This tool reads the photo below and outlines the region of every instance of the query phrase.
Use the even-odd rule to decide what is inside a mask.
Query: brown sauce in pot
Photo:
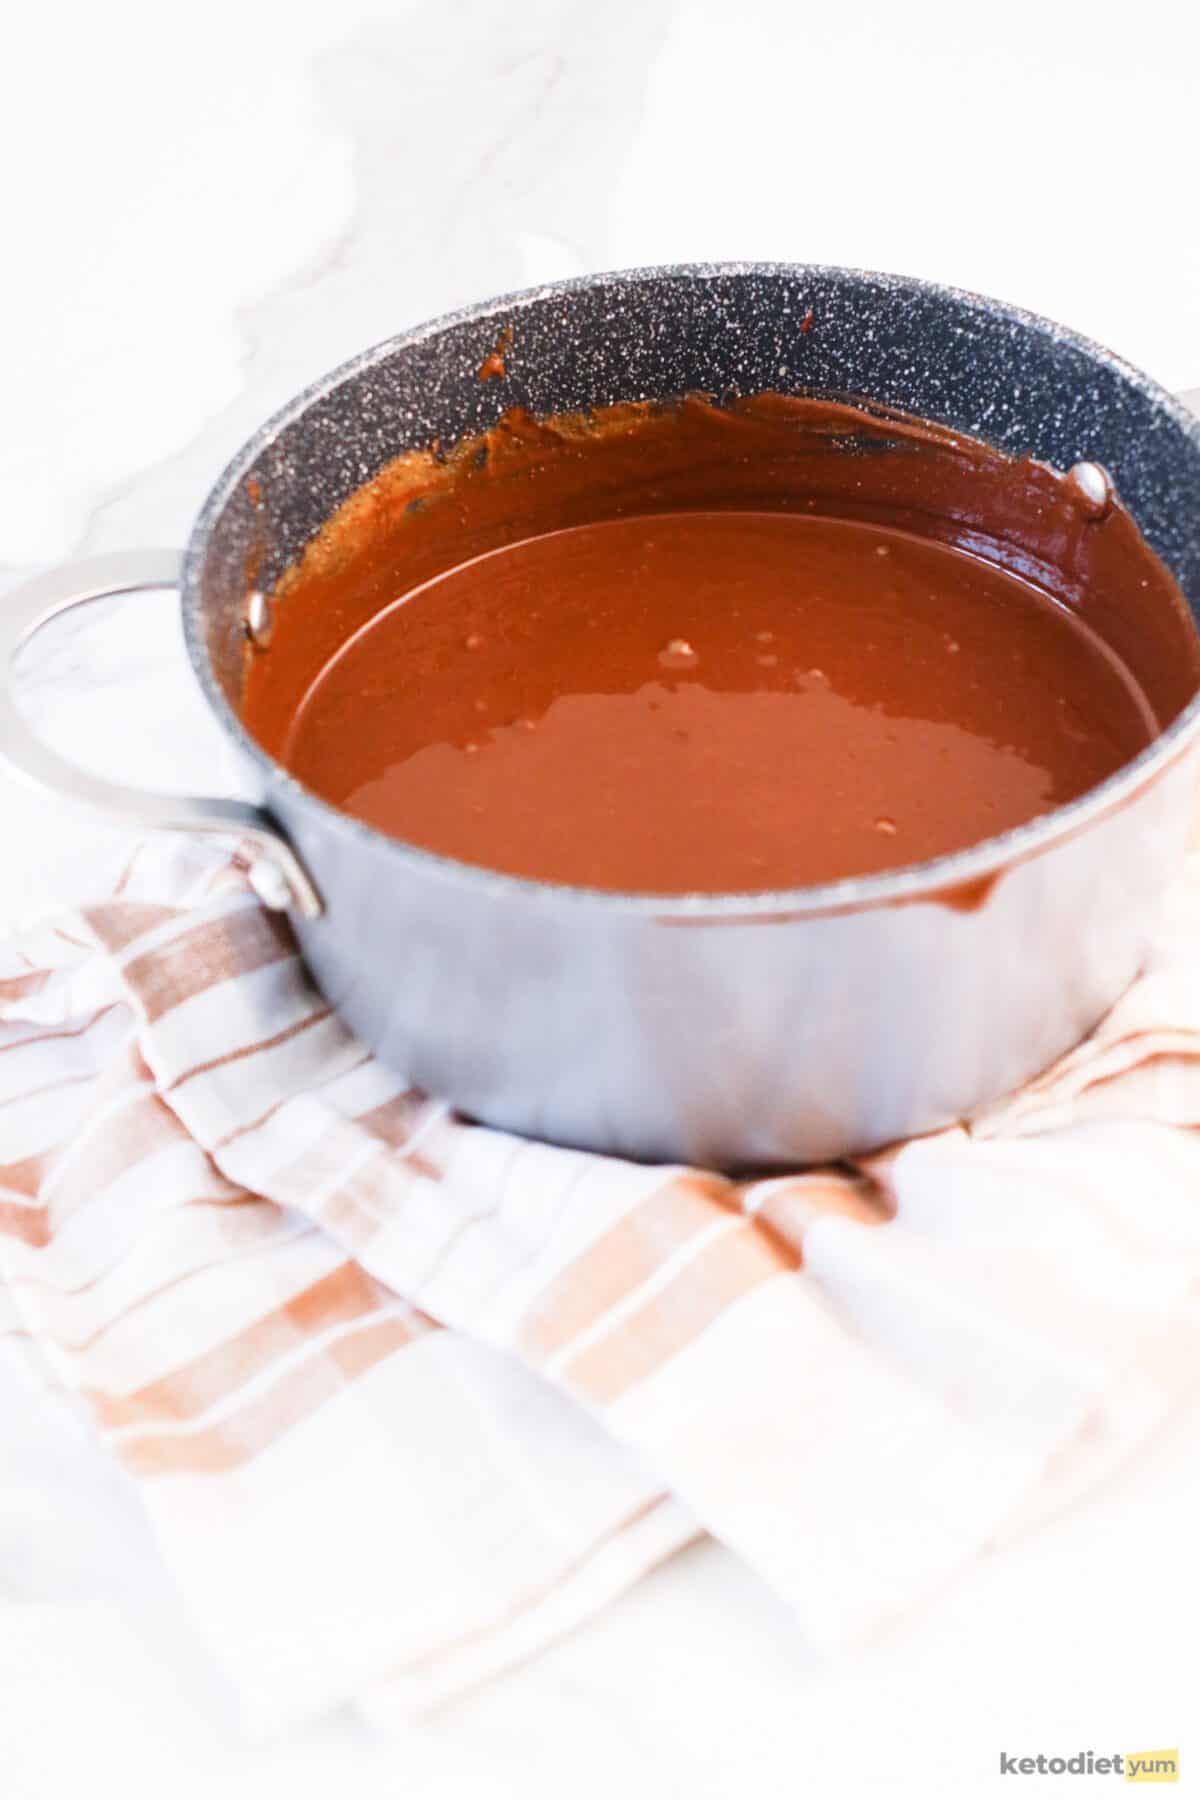
[[[821,401],[764,396],[722,408],[698,398],[539,424],[518,414],[444,461],[419,453],[400,459],[345,506],[280,585],[270,649],[251,657],[243,711],[249,728],[313,791],[380,829],[448,856],[531,878],[639,892],[734,892],[795,887],[917,862],[992,836],[1084,793],[1142,750],[1200,685],[1196,635],[1175,584],[1118,505],[1099,519],[1061,475],[934,427]]]

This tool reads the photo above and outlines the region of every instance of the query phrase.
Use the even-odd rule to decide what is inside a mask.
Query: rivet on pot
[[[1112,480],[1107,471],[1098,463],[1082,461],[1073,466],[1066,477],[1076,489],[1088,517],[1097,519],[1106,515],[1112,506],[1115,496]]]
[[[245,614],[245,626],[248,636],[257,648],[264,649],[269,645],[273,627],[272,609],[269,598],[262,592],[256,589],[247,594]]]

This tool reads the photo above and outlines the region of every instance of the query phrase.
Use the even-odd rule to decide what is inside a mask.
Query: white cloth
[[[161,844],[138,853],[114,895],[0,951],[0,1316],[8,1346],[64,1390],[136,1480],[163,1558],[255,1733],[272,1732],[351,1697],[380,1723],[417,1714],[545,1644],[704,1528],[724,1540],[783,1595],[820,1651],[863,1641],[1006,1531],[1077,1496],[1161,1422],[1186,1388],[1199,1336],[1200,866],[1180,881],[1146,974],[1085,1046],[987,1117],[840,1170],[746,1184],[561,1151],[461,1123],[378,1065],[343,1029],[307,981],[287,931],[256,905],[237,866],[210,849]]]

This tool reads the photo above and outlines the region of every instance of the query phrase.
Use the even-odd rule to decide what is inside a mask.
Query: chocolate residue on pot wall
[[[1076,484],[1034,461],[1015,461],[952,431],[850,403],[764,394],[718,406],[705,396],[620,405],[540,422],[515,409],[483,438],[399,457],[342,508],[278,585],[272,646],[249,667],[243,716],[263,745],[339,806],[443,853],[547,879],[662,893],[792,887],[911,862],[974,842],[1069,799],[1129,760],[1200,686],[1197,637],[1177,586],[1118,503],[1097,518]],[[947,905],[976,907],[988,887],[939,894]],[[746,825],[750,814],[770,824],[759,843]]]
[[[477,374],[480,381],[505,378],[507,374],[507,354],[511,346],[513,333],[511,327],[506,326],[501,331],[493,348],[480,364]]]

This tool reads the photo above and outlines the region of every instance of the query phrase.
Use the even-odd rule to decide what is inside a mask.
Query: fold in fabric
[[[638,1165],[538,1144],[465,1122],[382,1066],[348,1033],[309,981],[286,923],[261,909],[229,852],[172,841],[140,849],[108,898],[0,947],[0,1332],[25,1340],[135,1480],[189,1613],[242,1694],[249,1730],[266,1733],[348,1698],[381,1723],[435,1706],[541,1648],[704,1529],[722,1539],[788,1601],[811,1644],[829,1652],[863,1639],[925,1598],[990,1542],[1081,1495],[1186,1398],[1200,1325],[1200,858],[1173,892],[1146,972],[1083,1047],[978,1120],[844,1167],[741,1183],[699,1170]]]

